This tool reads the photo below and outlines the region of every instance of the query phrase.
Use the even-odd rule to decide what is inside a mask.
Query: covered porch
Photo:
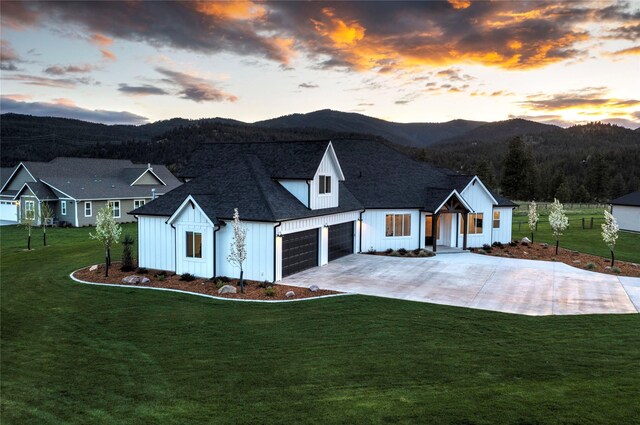
[[[448,192],[444,199],[430,212],[425,212],[424,221],[425,219],[425,249],[435,252],[442,253],[455,253],[467,251],[468,216],[471,209],[464,199],[454,190],[453,192]],[[459,231],[462,235],[461,241],[458,235]]]

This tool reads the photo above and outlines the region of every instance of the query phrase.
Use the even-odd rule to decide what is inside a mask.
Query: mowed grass
[[[629,424],[640,421],[640,315],[529,317],[362,296],[352,296],[285,304],[260,304],[216,301],[194,296],[137,289],[99,287],[76,284],[67,277],[70,270],[101,261],[102,251],[97,242],[88,239],[89,229],[51,229],[49,237],[51,247],[43,248],[37,231],[32,252],[24,251],[24,229],[1,227],[1,404],[2,424],[106,423],[325,424],[417,423],[444,424]]]
[[[610,258],[610,251],[603,241],[601,234],[601,225],[604,221],[602,210],[571,211],[567,213],[569,220],[569,227],[560,238],[560,247],[608,258]],[[640,234],[629,232],[621,231],[614,250],[616,259],[640,263]],[[555,240],[548,219],[548,214],[541,214],[537,231],[534,235],[534,242],[545,242],[555,247]],[[526,215],[514,215],[513,222],[513,239],[518,240],[524,237],[532,238],[528,225]],[[589,227],[591,217],[594,217],[593,229],[582,229],[582,219],[585,219],[586,227]],[[519,227],[518,222],[522,223]]]

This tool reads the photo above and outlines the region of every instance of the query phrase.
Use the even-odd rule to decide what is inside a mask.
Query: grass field
[[[603,257],[610,258],[610,253],[609,249],[602,240],[601,233],[601,225],[604,221],[602,209],[578,209],[566,211],[569,219],[569,227],[560,238],[560,246],[566,248]],[[640,263],[640,234],[621,231],[615,249],[615,259]],[[538,230],[534,236],[534,242],[545,242],[555,246],[555,241],[548,220],[548,212],[540,215]],[[513,238],[519,240],[525,236],[531,238],[531,234],[528,226],[526,213],[522,212],[514,215],[513,222]],[[593,216],[594,220],[593,229],[582,229],[582,221],[583,217],[588,226]],[[521,225],[517,226],[519,221]]]
[[[103,253],[95,241],[88,240],[88,229],[51,229],[49,237],[51,247],[43,248],[37,231],[33,251],[24,251],[24,229],[0,227],[1,335],[1,410],[3,424],[171,423],[262,424],[322,423],[537,424],[631,424],[640,421],[640,315],[543,317],[526,317],[396,300],[356,296],[271,305],[217,301],[187,295],[123,288],[94,287],[73,283],[67,276],[71,270],[100,261]]]

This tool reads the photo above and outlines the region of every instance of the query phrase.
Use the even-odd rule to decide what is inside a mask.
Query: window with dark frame
[[[388,237],[402,237],[411,236],[411,214],[387,214],[385,218],[386,224],[386,230],[385,235]]]
[[[331,176],[321,175],[319,177],[319,194],[330,194],[331,192]]]
[[[483,213],[469,213],[467,221],[468,221],[468,235],[479,234],[483,234]],[[464,220],[460,220],[460,234],[463,234],[464,224]]]
[[[186,256],[189,258],[202,258],[202,234],[197,232],[186,231]]]

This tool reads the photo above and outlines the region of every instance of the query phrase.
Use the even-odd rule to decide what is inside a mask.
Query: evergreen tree
[[[532,197],[535,193],[535,172],[532,155],[525,147],[524,143],[518,136],[509,142],[508,150],[503,162],[503,173],[501,183],[502,190],[508,196],[514,199],[520,199],[524,200]]]
[[[492,187],[494,184],[494,173],[492,164],[484,157],[475,163],[474,169],[475,173],[486,186]]]
[[[617,173],[611,182],[610,187],[610,199],[614,199],[626,194],[627,192],[625,185],[624,177],[619,173]]]
[[[572,192],[570,188],[568,183],[565,181],[560,184],[560,185],[557,189],[555,194],[555,198],[557,198],[560,202],[565,203],[570,202],[572,198]]]
[[[591,200],[591,196],[583,184],[581,184],[576,191],[574,196],[574,200],[575,202],[584,203],[588,202]]]
[[[599,201],[607,200],[609,194],[608,185],[608,177],[609,173],[607,164],[601,155],[595,155],[587,161],[587,178],[588,190],[591,194],[594,200]]]

